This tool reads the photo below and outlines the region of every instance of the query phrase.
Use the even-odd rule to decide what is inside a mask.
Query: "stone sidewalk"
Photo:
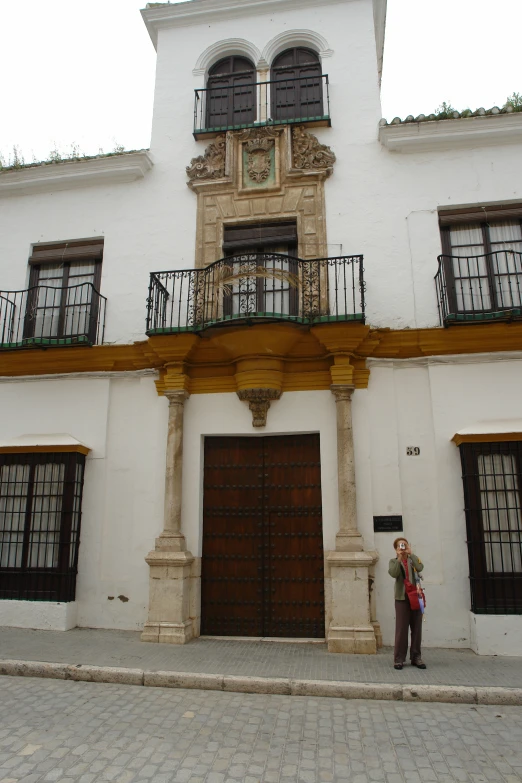
[[[316,644],[198,639],[185,646],[159,645],[141,642],[139,632],[84,629],[76,629],[66,632],[38,631],[10,628],[0,628],[0,673],[82,680],[248,692],[343,696],[349,698],[373,698],[418,701],[450,701],[497,704],[501,703],[522,704],[522,662],[520,658],[489,657],[477,656],[471,650],[425,649],[424,657],[428,667],[424,672],[408,665],[400,672],[393,669],[391,649],[385,648],[374,656],[329,654],[324,644]]]

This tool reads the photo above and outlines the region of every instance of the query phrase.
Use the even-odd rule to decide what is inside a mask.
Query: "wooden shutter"
[[[59,263],[63,261],[80,260],[102,261],[104,242],[103,238],[95,238],[97,239],[76,240],[68,242],[44,243],[34,245],[29,260],[29,264],[34,265],[38,265],[44,263]]]
[[[228,251],[236,249],[245,249],[254,248],[260,245],[264,246],[282,244],[297,245],[297,223],[292,221],[245,226],[224,226],[224,233],[223,250]]]

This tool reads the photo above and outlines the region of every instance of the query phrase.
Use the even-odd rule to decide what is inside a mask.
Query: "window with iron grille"
[[[476,313],[500,313],[504,311],[520,311],[522,307],[522,205],[480,207],[440,212],[443,253],[439,260],[443,263],[449,301],[448,308],[451,313],[471,314]]]
[[[223,311],[226,316],[261,314],[272,315],[277,314],[298,315],[298,300],[297,287],[291,283],[297,279],[298,270],[297,249],[297,225],[294,220],[274,223],[265,223],[253,225],[225,225],[224,229],[223,250],[225,257],[229,259],[230,283],[224,291],[223,304]]]
[[[97,323],[101,303],[99,293],[103,252],[103,239],[36,244],[29,259],[30,269],[29,287],[23,334],[25,340],[60,340],[75,343],[84,341],[93,344],[97,342]]]
[[[477,613],[522,614],[522,442],[500,442],[496,443],[462,443],[460,447],[463,475],[472,602],[472,610]]]
[[[82,495],[85,461],[84,453],[69,452],[65,453],[26,453],[0,454],[0,599],[38,600],[67,602],[75,600],[75,591],[80,531]]]

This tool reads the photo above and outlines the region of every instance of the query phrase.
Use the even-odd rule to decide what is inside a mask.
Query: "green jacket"
[[[389,563],[389,573],[391,577],[395,578],[395,600],[406,600],[404,581],[404,572],[400,562],[397,558],[392,558]],[[414,584],[414,577],[412,571],[412,565],[419,572],[423,571],[424,566],[417,556],[412,553],[408,558],[408,577],[411,583]]]

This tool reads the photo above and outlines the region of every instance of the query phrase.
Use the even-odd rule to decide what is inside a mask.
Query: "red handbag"
[[[406,596],[409,602],[411,610],[420,610],[419,596],[418,593],[417,586],[409,581],[407,574],[407,570],[403,564],[403,568],[405,572],[404,579],[404,584]]]

